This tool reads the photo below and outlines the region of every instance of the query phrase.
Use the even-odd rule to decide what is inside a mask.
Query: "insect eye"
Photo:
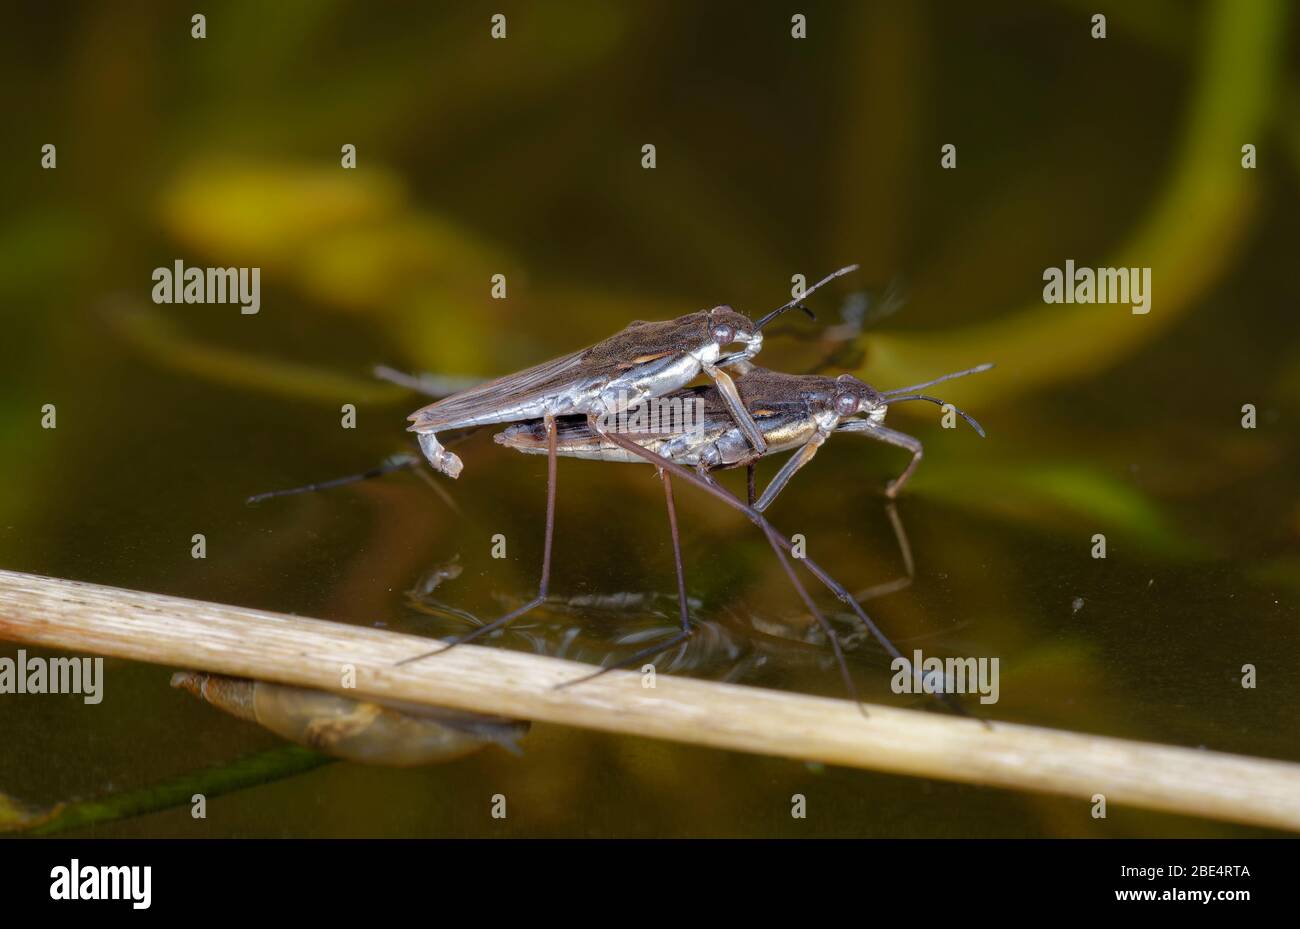
[[[735,332],[734,328],[726,324],[719,324],[712,329],[712,338],[720,345],[726,345],[734,341],[735,336]]]
[[[836,412],[841,416],[848,416],[854,414],[858,409],[859,401],[854,395],[846,393],[841,393],[836,396],[834,403]]]

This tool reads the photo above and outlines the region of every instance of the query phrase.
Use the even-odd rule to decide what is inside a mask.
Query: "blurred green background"
[[[663,319],[724,302],[755,315],[787,300],[791,280],[859,261],[863,271],[812,298],[820,321],[786,319],[766,342],[762,364],[802,372],[828,352],[882,390],[990,360],[998,369],[941,390],[984,422],[990,437],[939,428],[937,409],[899,407],[890,422],[924,439],[928,454],[899,508],[917,560],[914,583],[867,606],[905,652],[1001,657],[1001,699],[989,717],[1300,761],[1295,721],[1300,540],[1297,178],[1300,174],[1300,78],[1295,7],[1282,1],[1111,3],[1106,40],[1090,38],[1093,3],[715,3],[573,2],[558,4],[215,3],[207,6],[207,39],[190,38],[190,9],[170,4],[7,4],[0,36],[4,131],[0,180],[0,567],[439,635],[531,597],[540,555],[545,463],[493,445],[489,429],[459,447],[465,475],[435,492],[414,473],[248,508],[246,495],[362,470],[407,447],[404,416],[423,402],[369,377],[374,363],[453,376],[497,376],[594,342],[635,319]],[[1255,830],[1119,808],[1094,821],[1087,798],[1046,798],[537,726],[519,759],[494,750],[439,768],[402,772],[336,763],[215,798],[199,823],[184,806],[82,829],[97,835],[1241,835]],[[109,660],[105,703],[87,708],[75,697],[0,697],[0,792],[36,806],[126,793],[278,746],[276,738],[167,689],[169,669]],[[672,566],[659,488],[648,468],[561,462],[554,601],[498,642],[598,661],[674,624]],[[838,674],[760,536],[728,510],[679,488],[688,582],[705,633],[670,661],[681,672],[840,697]],[[831,442],[768,514],[853,590],[891,580],[903,569],[879,490],[905,463],[901,452],[846,436]],[[262,309],[151,304],[153,268],[185,263],[262,268]],[[1070,258],[1082,265],[1152,267],[1152,308],[1042,304],[1042,271]],[[898,281],[906,304],[846,345],[820,342],[859,289],[877,296]],[[865,699],[892,702],[887,657],[864,641],[848,657]],[[407,593],[453,558],[461,571],[419,602]],[[637,609],[598,609],[594,597],[646,594]],[[340,404],[358,405],[358,429],[340,429]],[[492,794],[508,795],[508,820],[487,816]],[[808,15],[808,39],[790,38],[791,12]],[[508,39],[489,38],[493,12],[508,15]],[[794,792],[810,798],[806,821],[788,816]],[[508,300],[489,299],[494,273],[507,275]],[[510,540],[507,562],[489,557],[496,532]],[[192,533],[207,534],[208,558],[190,558]],[[1108,536],[1108,559],[1089,557],[1094,532]],[[957,170],[939,169],[943,144],[957,145]],[[44,143],[57,144],[57,170],[39,168]],[[44,403],[57,405],[58,429],[39,428]],[[339,167],[341,145],[357,146],[357,170]],[[1241,428],[1242,404],[1258,407],[1258,429]],[[1239,686],[1244,663],[1258,666],[1258,688]],[[1245,143],[1258,146],[1258,169],[1241,168]],[[644,143],[657,146],[657,168],[641,169]]]

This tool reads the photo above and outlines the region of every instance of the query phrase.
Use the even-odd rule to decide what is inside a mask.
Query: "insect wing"
[[[589,350],[585,349],[552,360],[513,374],[494,379],[421,408],[408,417],[412,422],[410,431],[433,430],[450,423],[501,421],[495,418],[503,409],[541,397],[554,390],[573,383],[582,376],[583,360]]]

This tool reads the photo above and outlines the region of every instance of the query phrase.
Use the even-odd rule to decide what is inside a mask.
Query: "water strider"
[[[767,455],[796,450],[758,499],[750,502],[759,513],[767,509],[798,470],[807,464],[832,433],[851,433],[864,435],[909,451],[912,457],[902,473],[885,487],[886,497],[895,498],[920,462],[923,450],[920,440],[883,425],[890,404],[923,399],[945,407],[944,401],[915,391],[960,377],[989,370],[993,365],[985,364],[910,387],[882,392],[853,376],[793,375],[745,364],[736,380],[739,394],[764,437]],[[633,435],[635,443],[702,472],[752,465],[753,456],[745,438],[726,414],[726,409],[714,387],[704,386],[677,391],[665,400],[701,400],[705,413],[703,428],[662,429]],[[591,428],[585,420],[569,417],[558,425],[558,455],[608,461],[637,462],[645,460]],[[546,453],[546,426],[536,420],[509,426],[493,440],[528,455]],[[984,433],[978,422],[961,410],[953,407],[982,437]]]
[[[827,283],[856,269],[853,264],[830,274],[796,297],[754,322],[724,305],[663,322],[634,322],[618,334],[589,348],[436,401],[410,415],[422,450],[434,468],[453,477],[461,473],[462,461],[438,442],[437,432],[539,418],[547,434],[547,496],[542,566],[536,596],[510,613],[446,645],[451,648],[508,624],[544,602],[548,594],[554,529],[557,461],[556,438],[557,421],[560,416],[585,415],[592,429],[604,433],[602,421],[681,388],[702,372],[712,379],[718,395],[757,458],[766,452],[766,444],[731,379],[721,367],[747,363],[761,348],[763,327],[790,309],[805,309],[801,301]],[[680,559],[671,483],[665,473],[663,482],[675,552]],[[689,634],[685,616],[684,580],[679,569],[684,634]],[[739,343],[741,350],[723,355],[723,348]]]
[[[664,489],[678,589],[680,631],[670,640],[653,645],[588,675],[560,686],[569,686],[655,655],[692,636],[676,512],[670,471],[725,503],[740,510],[763,531],[789,580],[831,644],[845,687],[855,702],[860,702],[844,659],[839,638],[798,577],[786,554],[792,547],[790,540],[775,530],[760,512],[736,498],[703,471],[697,474],[606,427],[601,416],[593,412],[586,415],[586,428],[606,441],[621,447],[631,455],[657,465]],[[504,627],[547,600],[554,524],[556,462],[558,457],[558,422],[554,416],[542,419],[541,428],[545,434],[545,450],[548,457],[547,511],[542,573],[537,596],[498,619],[445,643],[439,648],[404,659],[398,664],[406,664],[426,658]],[[810,572],[852,610],[859,621],[894,658],[900,654],[892,643],[877,627],[854,597],[810,558],[800,557],[801,561]]]
[[[911,451],[913,456],[904,472],[886,488],[887,496],[894,497],[920,461],[922,450],[919,440],[883,426],[889,404],[920,399],[944,405],[941,400],[914,392],[944,381],[990,369],[987,364],[909,387],[883,393],[852,376],[789,375],[746,364],[737,382],[741,397],[764,437],[768,455],[797,448],[758,500],[747,507],[709,476],[712,470],[752,464],[753,456],[713,387],[689,388],[677,393],[702,400],[705,411],[704,427],[623,435],[601,428],[593,417],[564,419],[556,428],[535,421],[511,425],[493,438],[498,443],[524,453],[628,462],[648,461],[659,466],[666,489],[681,600],[682,632],[659,647],[666,648],[690,635],[674,506],[666,469],[669,465],[757,521],[784,562],[775,534],[760,516],[787,484],[796,471],[807,463],[834,431],[865,434]],[[867,618],[857,601],[805,558],[810,570],[846,603],[893,659],[900,657],[895,645]],[[838,656],[840,645],[818,612],[814,610]],[[983,432],[976,420],[957,410],[982,437]],[[619,663],[629,664],[654,651],[647,649]],[[683,465],[696,468],[696,476],[684,470]]]
[[[658,653],[691,636],[691,629],[670,473],[675,474],[725,503],[738,509],[763,531],[787,576],[830,644],[846,688],[856,702],[856,691],[844,660],[839,638],[798,578],[785,553],[793,549],[790,540],[775,530],[759,512],[748,506],[707,476],[690,471],[646,448],[636,445],[617,433],[610,433],[607,439],[614,444],[625,444],[631,453],[658,466],[664,488],[676,567],[681,630],[674,639],[643,650],[610,667],[594,672],[594,676]],[[550,427],[542,426],[547,435],[548,467],[547,523],[541,580],[537,597],[496,620],[443,644],[441,648],[413,656],[399,663],[404,664],[425,658],[503,627],[547,600],[555,501],[555,474],[558,449],[556,442],[557,428],[553,419]],[[899,653],[872,621],[852,594],[809,558],[800,558],[803,565],[844,604],[851,610],[863,627],[893,655]],[[411,466],[411,460],[383,466],[361,474],[300,488],[257,495],[249,502],[328,487],[333,487]],[[604,434],[599,416],[589,414],[586,426],[594,432]],[[568,684],[588,679],[580,678]]]
[[[751,360],[762,348],[762,327],[792,308],[805,309],[800,301],[827,283],[858,268],[853,264],[832,273],[799,296],[755,321],[725,305],[660,322],[634,321],[619,333],[592,346],[442,398],[416,411],[409,417],[423,452],[435,470],[454,478],[460,474],[464,463],[438,441],[438,432],[532,419],[551,420],[558,416],[594,414],[612,416],[683,387],[702,372],[712,379],[727,407],[757,454],[764,451],[763,439],[743,406],[732,380],[722,368]],[[739,344],[740,350],[724,354],[723,349]]]
[[[681,630],[673,639],[642,650],[614,666],[629,664],[658,653],[689,637],[691,632],[676,513],[670,473],[690,482],[724,503],[739,510],[763,531],[787,576],[831,644],[846,687],[856,701],[856,693],[846,666],[838,637],[800,581],[786,555],[792,548],[790,541],[775,530],[757,508],[740,501],[709,476],[707,468],[694,472],[647,444],[640,444],[607,427],[605,420],[613,410],[628,407],[622,400],[617,404],[606,404],[607,393],[594,395],[598,402],[571,402],[566,406],[544,396],[523,400],[492,410],[488,408],[488,397],[501,392],[546,392],[561,364],[580,364],[588,355],[584,352],[484,386],[479,392],[466,392],[432,404],[413,415],[417,432],[422,424],[432,425],[435,420],[429,418],[429,411],[438,410],[445,412],[458,397],[464,402],[483,405],[481,415],[464,419],[436,418],[437,427],[421,438],[422,448],[436,468],[446,465],[448,452],[432,436],[433,431],[470,427],[521,418],[541,420],[523,427],[525,433],[540,429],[545,439],[536,449],[539,453],[544,450],[548,458],[547,500],[543,561],[537,596],[503,616],[447,643],[442,648],[406,658],[401,664],[419,660],[503,627],[544,602],[548,593],[554,525],[557,459],[560,453],[559,440],[560,418],[564,417],[565,429],[571,429],[577,423],[600,442],[619,449],[628,457],[622,460],[641,459],[657,466],[663,484],[676,570]],[[725,457],[728,464],[751,464],[757,457],[768,452],[768,443],[730,378],[725,376],[706,389],[715,406],[714,426],[724,425],[728,436],[733,426],[745,447],[729,443]],[[749,329],[750,340],[741,339],[747,350],[720,359],[718,354],[727,342],[720,341],[722,334],[735,339],[736,330],[728,325],[725,333],[713,332],[712,367],[716,370],[718,364],[737,365],[755,375],[754,384],[762,383],[765,375],[773,379],[787,376],[752,368],[749,359],[760,343],[762,326],[782,312],[801,305],[796,299],[769,313]],[[809,558],[800,559],[808,570],[854,613],[858,620],[892,656],[897,657],[899,652],[871,620],[854,597]],[[626,380],[618,381],[623,390],[635,382],[641,392],[639,403],[654,398],[651,389],[672,395],[684,382],[678,383],[674,389],[667,389],[670,378],[646,379],[648,372],[664,372],[658,368],[649,368]],[[801,414],[798,410],[778,436],[784,447],[791,429],[797,434],[802,424],[824,425],[828,417],[812,415],[806,403]],[[841,399],[838,413],[832,408],[836,421],[858,411],[864,399],[876,404],[886,404],[885,398],[855,379],[850,379],[861,388],[852,411],[847,411],[845,401]],[[714,311],[708,311],[665,324],[635,323],[619,335],[636,334],[651,326],[657,331],[688,320],[708,319]],[[637,356],[629,360],[633,368],[641,364],[652,364],[667,357],[696,356],[680,346],[675,350],[658,354],[653,359]],[[887,442],[899,434],[883,428],[880,414],[875,425]],[[831,275],[807,291],[805,295],[853,268],[846,268]],[[788,479],[787,475],[763,500],[765,507]],[[823,438],[809,451],[803,452],[805,463]],[[712,374],[702,361],[690,376],[702,369]],[[680,375],[680,368],[674,368],[673,379]],[[849,383],[842,378],[835,382],[843,386]],[[934,399],[917,396],[897,399]],[[452,456],[456,463],[455,472],[459,473],[459,460]],[[626,353],[628,349],[625,343],[620,350]],[[605,668],[590,676],[612,669]],[[585,425],[580,419],[585,412]],[[735,412],[738,404],[742,413]]]

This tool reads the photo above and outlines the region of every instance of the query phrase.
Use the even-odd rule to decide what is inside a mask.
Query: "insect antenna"
[[[910,393],[950,380],[990,370],[994,367],[994,363],[986,363],[961,371],[948,374],[932,380],[912,386],[885,391],[881,395],[886,398],[899,394]]]
[[[854,264],[842,268],[834,272],[804,291],[800,296],[794,299],[763,316],[755,325],[755,331],[761,331],[766,324],[789,310],[798,308],[812,315],[810,311],[801,304],[804,299],[822,286],[835,279],[858,269],[858,265]]]
[[[885,401],[886,405],[905,401],[920,400],[931,402],[942,407],[950,407],[968,423],[982,438],[986,437],[984,430],[975,419],[960,409],[951,404],[929,395],[916,394],[899,397],[888,397]]]

